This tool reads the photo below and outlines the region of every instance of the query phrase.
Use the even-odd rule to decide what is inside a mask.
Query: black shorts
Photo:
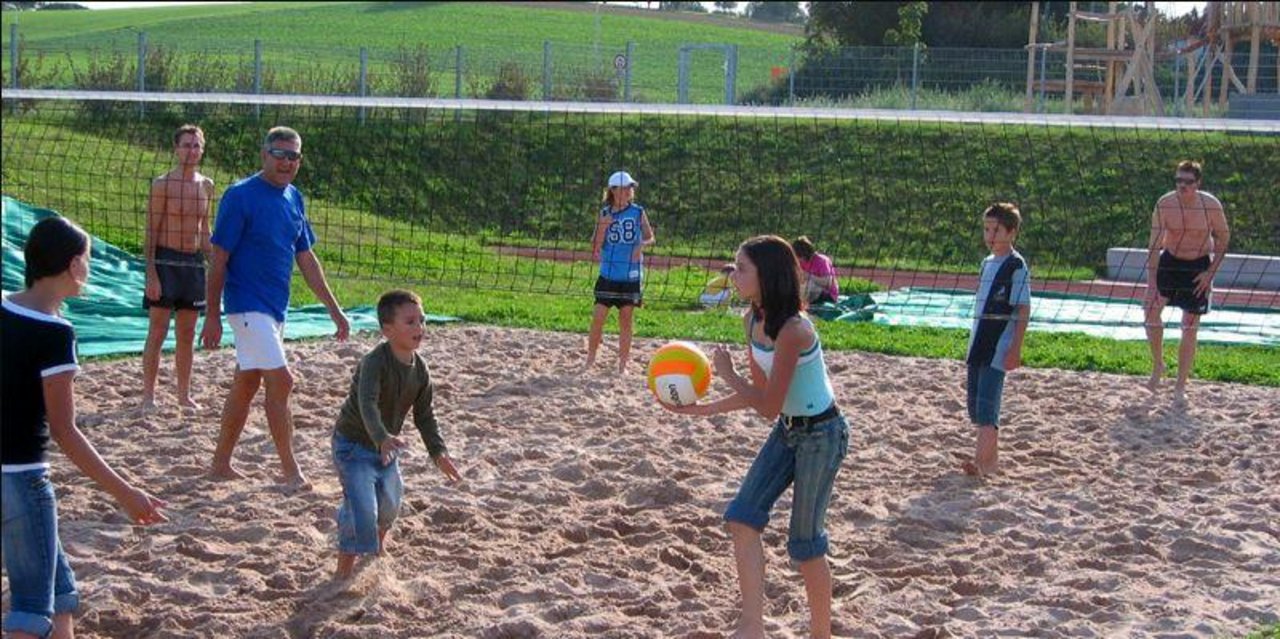
[[[155,251],[154,261],[161,291],[160,299],[155,300],[147,299],[144,291],[143,308],[148,309],[153,307],[180,310],[203,310],[206,305],[206,274],[204,257],[198,253],[186,253],[158,246]]]
[[[615,281],[599,276],[596,282],[594,290],[596,303],[607,307],[642,306],[641,281]]]
[[[1168,303],[1181,309],[1187,313],[1198,315],[1206,314],[1210,309],[1209,295],[1196,295],[1195,290],[1196,286],[1195,277],[1209,269],[1211,263],[1208,255],[1191,260],[1178,259],[1167,251],[1162,251],[1159,259],[1157,271],[1157,288],[1160,295],[1168,300]]]

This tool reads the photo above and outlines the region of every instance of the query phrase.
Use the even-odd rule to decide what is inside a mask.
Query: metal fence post
[[[1045,113],[1047,107],[1045,101],[1046,63],[1048,53],[1047,49],[1042,49],[1040,60],[1040,72],[1039,95],[1039,113]]]
[[[19,58],[18,35],[18,23],[11,23],[10,36],[11,83],[10,86],[15,89],[21,88],[19,85]]]
[[[138,35],[137,87],[138,92],[145,92],[145,80],[147,41],[146,32],[140,31]],[[145,112],[145,102],[138,102],[138,112],[140,117],[144,116]]]
[[[911,90],[911,110],[916,110],[918,90],[919,80],[919,64],[920,42],[913,43],[912,85]]]
[[[736,44],[729,46],[726,52],[726,86],[725,105],[731,105],[736,104],[736,80],[737,58],[738,48]]]
[[[794,106],[795,98],[795,49],[793,48],[789,52],[788,69],[788,106]]]
[[[359,96],[363,97],[367,96],[368,51],[366,47],[361,47],[359,51],[360,60],[359,75],[359,84],[358,88]],[[358,108],[358,116],[359,122],[363,125],[366,119],[366,107],[362,105]]]
[[[552,46],[550,41],[544,39],[543,46],[542,83],[542,89],[543,101],[551,101],[552,87],[551,66]]]
[[[262,94],[263,90],[263,48],[261,39],[254,39],[254,61],[253,94]],[[254,105],[255,117],[260,119],[262,105],[258,103]]]
[[[632,69],[633,63],[634,42],[628,41],[626,45],[626,66],[624,72],[624,102],[631,102]]]
[[[461,99],[462,94],[463,60],[463,49],[461,45],[455,46],[455,99]]]

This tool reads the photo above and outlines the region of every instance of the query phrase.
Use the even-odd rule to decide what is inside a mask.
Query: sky
[[[132,2],[91,2],[76,2],[91,9],[134,8],[162,6],[173,6],[187,4],[219,4],[215,2],[176,2],[154,1],[146,2],[142,1]],[[1168,15],[1180,15],[1188,12],[1193,8],[1203,11],[1206,2],[1154,2],[1157,10]],[[703,2],[703,5],[711,9],[714,3],[710,2]],[[617,4],[631,4],[644,5],[640,2],[630,3],[621,2]],[[746,3],[740,3],[740,7]]]

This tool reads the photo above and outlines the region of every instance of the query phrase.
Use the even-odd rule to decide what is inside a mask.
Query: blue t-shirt
[[[1017,318],[1015,311],[1016,306],[1029,306],[1031,298],[1029,270],[1023,257],[1016,250],[1003,257],[988,255],[981,264],[974,309],[974,321],[966,360],[970,365],[990,366],[998,370],[1004,371],[1004,362],[1014,335]]]
[[[612,221],[607,230],[601,251],[600,276],[608,280],[620,282],[633,282],[641,280],[642,266],[640,261],[632,259],[636,248],[643,241],[643,230],[640,222],[645,209],[632,202],[627,208],[611,213],[610,208],[606,206],[601,211],[601,217],[612,214]]]
[[[263,312],[283,323],[290,296],[290,281],[296,254],[310,249],[316,242],[315,236],[305,214],[305,208],[301,192],[291,184],[284,188],[275,187],[257,173],[236,183],[226,190],[222,197],[211,241],[229,253],[224,294],[224,311],[228,313]]]

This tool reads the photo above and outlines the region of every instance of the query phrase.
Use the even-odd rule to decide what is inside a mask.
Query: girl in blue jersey
[[[717,375],[731,387],[733,394],[713,402],[680,407],[664,406],[675,412],[693,415],[709,415],[748,408],[775,422],[768,437],[724,515],[733,540],[742,604],[740,622],[735,637],[764,637],[764,555],[760,534],[769,520],[771,507],[788,486],[795,484],[789,530],[788,553],[803,575],[811,613],[810,626],[812,637],[830,637],[832,589],[825,518],[835,477],[848,448],[848,426],[837,408],[815,326],[802,311],[802,272],[792,247],[779,236],[761,236],[746,240],[737,251],[732,281],[740,297],[751,304],[743,319],[748,345],[749,380],[738,374],[727,349],[718,346],[712,354]]]
[[[58,536],[58,517],[47,452],[51,438],[68,459],[116,499],[134,524],[149,524],[167,520],[159,509],[165,504],[117,475],[75,425],[73,380],[79,368],[76,357],[74,329],[59,313],[64,298],[79,296],[89,276],[90,238],[81,228],[61,217],[51,217],[34,224],[24,248],[26,290],[4,297],[0,308],[3,354],[3,386],[0,419],[3,443],[0,482],[3,525],[2,534],[4,566],[8,574],[10,610],[4,620],[5,637],[69,637],[74,634],[73,614],[80,600],[75,580]]]
[[[625,373],[632,339],[634,308],[641,306],[642,254],[644,247],[654,243],[654,234],[644,209],[633,202],[634,189],[639,185],[626,171],[618,171],[609,177],[602,210],[597,220],[593,243],[593,258],[600,263],[599,275],[594,288],[595,306],[589,337],[586,368],[593,366],[602,336],[603,325],[611,306],[619,309],[619,374]]]

